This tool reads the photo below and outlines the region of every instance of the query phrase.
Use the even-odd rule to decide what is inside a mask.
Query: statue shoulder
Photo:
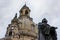
[[[39,21],[38,26],[41,26],[43,24],[40,22]]]

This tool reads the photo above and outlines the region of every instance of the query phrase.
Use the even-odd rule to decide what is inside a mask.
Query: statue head
[[[46,23],[47,25],[47,21],[48,22],[46,18],[43,18],[42,21],[42,23]]]

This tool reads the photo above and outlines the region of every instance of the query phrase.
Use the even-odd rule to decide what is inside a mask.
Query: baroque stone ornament
[[[38,25],[37,24],[33,22],[33,18],[30,17],[30,11],[29,7],[26,6],[26,4],[20,9],[19,13],[20,13],[19,17],[17,17],[17,13],[16,13],[14,18],[12,19],[10,24],[8,25],[7,30],[5,36],[5,38],[0,39],[3,40],[38,40]]]

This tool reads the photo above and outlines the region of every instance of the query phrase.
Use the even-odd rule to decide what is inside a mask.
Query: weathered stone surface
[[[39,26],[35,24],[30,16],[30,9],[25,5],[24,5],[19,12],[20,12],[20,14],[18,18],[17,17],[17,13],[13,19],[12,18],[11,24],[8,25],[6,34],[4,39],[0,39],[3,40],[38,40],[37,35],[38,37],[38,30],[37,26]]]

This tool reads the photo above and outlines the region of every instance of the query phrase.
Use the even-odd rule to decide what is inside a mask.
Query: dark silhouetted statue
[[[57,34],[55,30],[56,29],[58,28],[54,27],[51,27],[50,30],[50,34],[53,40],[57,40]]]
[[[42,40],[39,38],[41,38],[40,34],[41,32],[44,38],[44,40],[57,40],[57,36],[56,31],[55,32],[56,27],[53,27],[46,23],[48,22],[45,17],[42,21],[43,22],[38,23],[38,36],[39,34],[38,40]]]

